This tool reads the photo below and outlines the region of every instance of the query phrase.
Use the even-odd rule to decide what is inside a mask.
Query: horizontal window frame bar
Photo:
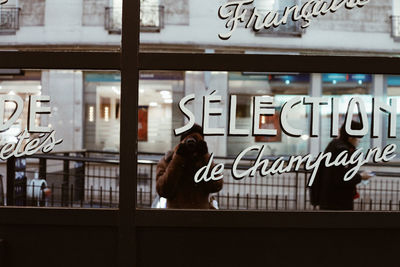
[[[179,53],[139,53],[139,70],[172,70],[205,71],[226,71],[293,72],[316,73],[354,73],[377,74],[400,74],[400,57],[371,57],[349,56],[331,56],[297,55],[233,54],[213,54]],[[121,70],[121,52],[53,52],[11,51],[0,51],[0,68],[31,69],[109,70]]]
[[[119,215],[118,209],[73,209],[65,207],[66,208],[52,208],[18,207],[0,207],[0,227],[3,225],[49,225],[72,226],[95,226],[118,227]]]
[[[60,69],[83,70],[121,70],[121,54],[118,52],[43,52],[21,51],[0,51],[0,68],[7,69]]]
[[[199,71],[243,71],[266,72],[291,72],[314,73],[352,73],[375,74],[400,74],[400,57],[374,57],[340,56],[291,55],[239,54],[208,54],[174,53],[139,53],[139,70],[176,70]]]
[[[400,212],[371,212],[339,211],[299,211],[295,212],[279,211],[240,211],[218,210],[214,211],[208,210],[172,210],[168,209],[164,210],[138,209],[135,216],[136,219],[135,224],[137,228],[281,228],[286,229],[291,228],[314,229],[400,229]]]

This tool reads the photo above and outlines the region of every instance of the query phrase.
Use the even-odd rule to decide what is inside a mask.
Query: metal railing
[[[119,154],[95,151],[76,151],[41,155],[34,155],[26,159],[25,163],[20,159],[10,158],[7,162],[7,189],[5,193],[7,201],[0,201],[0,204],[27,206],[35,206],[115,208],[119,205]],[[220,209],[237,210],[314,210],[310,202],[308,189],[306,185],[310,174],[306,171],[293,172],[280,175],[258,176],[236,180],[231,177],[231,159],[223,158],[216,158],[215,162],[225,162],[224,183],[223,189],[214,196],[218,203]],[[373,211],[400,211],[400,164],[385,165],[379,164],[371,164],[364,167],[370,170],[374,170],[376,175],[368,185],[359,184],[357,190],[360,196],[355,202],[354,210]],[[137,184],[137,204],[139,208],[150,208],[156,196],[156,167],[158,160],[163,155],[151,154],[139,154]],[[242,161],[240,169],[244,170],[252,166],[253,160]],[[0,197],[4,191],[0,190]]]
[[[399,40],[400,42],[400,16],[391,16],[392,27],[392,31],[391,32],[392,36],[395,40]]]
[[[19,22],[20,8],[12,7],[0,7],[0,34],[14,34],[18,29],[19,31]]]
[[[310,173],[306,171],[293,172],[279,175],[259,176],[258,174],[252,178],[245,178],[241,180],[236,180],[231,177],[231,167],[226,163],[224,175],[224,185],[221,191],[213,195],[217,201],[220,209],[237,210],[312,210],[316,208],[311,205],[307,185]],[[360,197],[354,201],[354,210],[373,211],[400,211],[400,172],[396,171],[389,172],[383,171],[386,168],[382,165],[368,164],[364,168],[376,170],[376,176],[370,180],[368,185],[358,184],[357,189]],[[138,164],[138,177],[137,197],[138,207],[146,208],[150,207],[152,201],[156,196],[155,188],[156,166],[156,162],[147,162]],[[400,168],[400,165],[391,165],[390,170]],[[247,166],[241,166],[242,169],[250,168]],[[214,161],[218,162],[219,158]]]
[[[45,206],[58,207],[113,208],[118,207],[119,201],[119,163],[118,154],[86,151],[81,151],[77,152],[65,152],[61,154],[57,153],[42,155],[34,155],[25,159],[25,163],[21,164],[16,162],[22,159],[9,158],[7,162],[7,185],[6,202],[8,206],[14,205],[19,206]]]
[[[160,32],[163,27],[164,29],[164,6],[156,5],[142,5],[140,9],[140,31],[145,32]],[[106,7],[105,12],[105,29],[111,33],[117,34],[121,34],[122,26],[122,8]]]

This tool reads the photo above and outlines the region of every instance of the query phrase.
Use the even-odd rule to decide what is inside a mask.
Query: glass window
[[[314,170],[306,167],[306,161],[279,173],[267,172],[283,161],[282,168],[296,157],[317,162],[323,151],[332,153],[334,161],[338,155],[332,148],[333,144],[348,146],[350,153],[357,152],[368,158],[367,153],[373,149],[382,149],[387,145],[396,145],[396,139],[385,139],[387,128],[383,123],[377,126],[379,134],[378,138],[371,138],[373,98],[382,100],[386,79],[388,83],[388,97],[396,95],[396,76],[328,73],[324,74],[274,73],[195,71],[173,72],[163,71],[149,71],[140,73],[138,144],[139,148],[137,202],[139,208],[210,208],[242,210],[297,210],[330,209],[322,204],[316,207],[308,184]],[[389,163],[382,162],[374,163],[371,159],[359,169],[353,184],[349,184],[350,206],[331,208],[337,210],[345,209],[360,210],[400,210],[397,188],[400,184],[393,158]],[[343,136],[331,137],[332,98],[337,103],[338,133],[343,124],[352,98],[359,102],[350,114],[350,120],[364,122],[368,132],[355,143]],[[212,128],[213,133],[198,139],[193,153],[185,154],[188,137],[173,133],[190,121],[190,112],[199,126]],[[175,171],[200,160],[195,155],[202,153],[201,142],[205,140],[209,158],[193,169],[201,172],[183,169],[180,177]],[[271,112],[259,116],[258,121],[254,119],[257,113],[254,108],[256,96],[264,99],[263,108],[268,109],[272,100],[276,108]],[[212,167],[222,164],[223,183],[216,179],[204,184],[194,182],[194,180],[210,178]],[[270,134],[254,135],[254,120],[261,130],[278,130]],[[327,103],[316,106],[316,118],[308,97]],[[287,132],[288,125],[299,131],[295,135]],[[325,175],[339,172],[324,167]],[[235,124],[231,124],[232,105],[234,106]],[[206,97],[217,96],[208,104],[204,104]],[[322,120],[316,127],[312,127],[312,121]],[[179,103],[183,98],[192,95],[186,102]],[[231,126],[238,131],[227,134]],[[316,172],[316,182],[323,178]],[[290,115],[281,115],[286,113],[290,105]],[[222,134],[217,134],[217,129],[223,129]],[[208,121],[203,119],[210,112]],[[386,116],[382,115],[382,122],[386,121]],[[368,180],[361,180],[367,174]],[[287,119],[282,124],[282,117]],[[174,155],[187,155],[182,157]]]
[[[10,206],[70,207],[97,208],[117,208],[119,201],[119,156],[120,76],[119,72],[70,70],[47,70],[1,69],[0,74],[0,84],[2,116],[1,148],[0,177],[0,204]]]

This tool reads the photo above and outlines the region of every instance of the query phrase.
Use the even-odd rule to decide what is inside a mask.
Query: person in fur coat
[[[222,179],[216,181],[212,180],[208,182],[201,181],[197,184],[194,180],[195,173],[202,167],[208,164],[210,156],[208,149],[207,144],[204,140],[203,130],[201,126],[195,124],[190,130],[181,135],[180,142],[173,150],[168,152],[159,161],[156,172],[157,176],[156,189],[160,197],[167,198],[167,208],[182,209],[213,209],[214,207],[210,201],[209,194],[217,192],[222,189],[223,183]],[[211,164],[211,169],[215,165]]]

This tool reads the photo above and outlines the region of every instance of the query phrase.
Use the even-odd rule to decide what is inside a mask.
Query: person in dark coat
[[[344,181],[344,177],[347,171],[354,167],[354,165],[325,167],[325,164],[322,164],[319,176],[320,182],[320,197],[319,201],[320,209],[325,210],[353,210],[353,202],[357,194],[356,185],[362,181],[370,178],[372,176],[367,172],[361,172],[354,175],[352,179],[348,181]],[[332,153],[332,159],[335,159],[342,151],[348,151],[350,156],[355,151],[359,142],[359,138],[350,136],[346,133],[344,124],[341,126],[339,138],[334,139],[330,142],[325,150],[325,153],[330,152]],[[351,128],[354,130],[358,130],[362,128],[361,123],[352,120]]]
[[[201,126],[195,124],[189,131],[181,135],[181,142],[175,147],[173,151],[169,151],[158,163],[156,173],[156,189],[160,197],[167,198],[167,208],[184,209],[213,209],[214,207],[210,201],[209,194],[217,192],[222,189],[223,181],[222,179],[216,181],[212,180],[207,182],[203,181],[196,183],[194,180],[195,173],[202,167],[208,164],[210,156],[208,149],[207,144],[204,140],[203,130]],[[212,163],[211,170],[216,165]]]

